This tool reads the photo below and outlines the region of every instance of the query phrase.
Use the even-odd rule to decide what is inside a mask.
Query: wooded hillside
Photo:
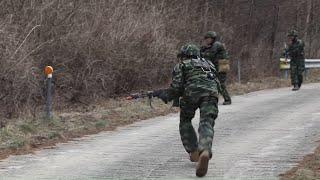
[[[108,0],[100,1],[82,0],[0,0],[0,117],[12,118],[24,108],[36,112],[43,103],[43,92],[44,82],[42,70],[45,65],[51,65],[56,69],[64,69],[55,78],[55,100],[57,105],[68,102],[77,103],[83,98],[93,100],[100,98],[107,98],[139,89],[151,89],[161,86],[165,86],[170,80],[171,70],[176,61],[176,54],[180,46],[187,42],[194,42],[200,44],[203,34],[210,29],[218,32],[222,41],[227,45],[232,63],[232,70],[230,74],[230,81],[236,80],[237,60],[241,61],[241,71],[244,81],[254,78],[278,75],[278,60],[285,41],[286,33],[289,28],[295,27],[306,44],[306,58],[320,57],[320,1],[316,0],[171,0]]]

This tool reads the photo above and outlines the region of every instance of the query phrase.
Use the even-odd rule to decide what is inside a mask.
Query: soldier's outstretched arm
[[[172,75],[172,82],[169,88],[165,89],[161,89],[153,91],[152,95],[153,97],[157,97],[159,98],[166,103],[173,100],[176,100],[183,95],[184,85],[183,69],[182,68],[183,64],[180,63],[175,66]],[[176,104],[178,102],[175,102],[175,106]]]

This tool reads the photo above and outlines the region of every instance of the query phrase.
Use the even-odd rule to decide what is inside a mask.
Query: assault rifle
[[[144,98],[148,97],[149,101],[148,101],[151,108],[153,109],[152,102],[153,95],[153,91],[146,91],[148,92],[139,93],[135,93],[130,95],[125,99],[130,100]]]
[[[152,101],[153,97],[155,97],[160,98],[166,105],[168,102],[168,98],[165,89],[159,89],[161,90],[150,91],[139,93],[134,93],[128,96],[126,99],[129,100],[144,98],[148,98],[148,101],[151,108],[153,109]],[[172,107],[179,107],[179,99],[175,99],[174,98]]]

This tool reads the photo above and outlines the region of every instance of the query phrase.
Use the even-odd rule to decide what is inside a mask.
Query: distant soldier
[[[229,65],[228,54],[225,47],[222,43],[217,40],[217,36],[216,32],[210,31],[205,34],[204,39],[204,44],[201,48],[201,56],[206,59],[211,61],[216,67],[218,71],[218,77],[221,84],[221,88],[220,90],[222,95],[224,99],[224,101],[223,105],[230,105],[231,103],[231,98],[227,90],[226,85],[227,73],[230,69]]]
[[[215,120],[218,115],[218,88],[219,84],[217,79],[214,65],[210,62],[200,57],[200,50],[196,45],[188,44],[182,47],[178,56],[182,61],[174,67],[171,86],[167,89],[154,91],[153,95],[160,98],[165,102],[173,100],[180,97],[180,106],[181,110],[180,115],[180,122],[179,129],[182,142],[185,149],[188,153],[192,162],[198,162],[196,169],[196,175],[200,177],[205,176],[207,172],[209,160],[212,158],[212,140],[213,142]],[[199,134],[199,141],[191,122],[195,115],[195,113],[198,108],[200,109],[200,120],[198,132]]]
[[[302,40],[298,39],[298,32],[295,30],[290,30],[287,35],[288,39],[288,46],[285,50],[286,54],[290,59],[291,80],[291,82],[292,86],[293,84],[293,89],[291,90],[295,91],[299,90],[303,82],[303,73],[305,69],[305,64],[304,47],[304,43]]]

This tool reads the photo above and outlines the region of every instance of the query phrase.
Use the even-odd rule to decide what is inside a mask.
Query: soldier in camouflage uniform
[[[295,91],[299,90],[302,84],[303,80],[303,73],[305,69],[305,65],[304,48],[304,43],[302,40],[298,39],[298,32],[295,30],[290,30],[287,35],[288,39],[288,47],[285,51],[287,55],[290,59],[291,82],[291,84],[294,86],[292,90]]]
[[[205,45],[201,47],[201,57],[211,61],[216,67],[218,71],[218,77],[221,84],[221,88],[220,90],[222,95],[224,99],[224,101],[223,105],[230,105],[231,103],[231,98],[226,88],[225,81],[226,83],[227,76],[227,72],[224,72],[220,69],[219,64],[219,60],[225,59],[226,61],[228,58],[228,54],[225,47],[221,42],[217,41],[217,36],[216,32],[210,31],[205,34],[204,41]]]
[[[180,122],[179,129],[184,149],[189,153],[191,162],[198,162],[196,171],[196,175],[200,177],[204,176],[207,173],[208,163],[212,156],[212,140],[213,142],[215,120],[218,115],[218,109],[217,105],[218,101],[218,90],[219,82],[215,75],[215,66],[210,62],[200,57],[200,51],[198,47],[192,44],[187,44],[181,48],[181,52],[177,55],[182,61],[174,67],[172,82],[169,88],[163,91],[163,90],[154,91],[154,95],[160,98],[166,102],[173,100],[178,97],[180,97]],[[195,113],[198,108],[200,109],[200,120],[198,132],[199,134],[199,141],[193,127],[191,121],[195,115]]]

